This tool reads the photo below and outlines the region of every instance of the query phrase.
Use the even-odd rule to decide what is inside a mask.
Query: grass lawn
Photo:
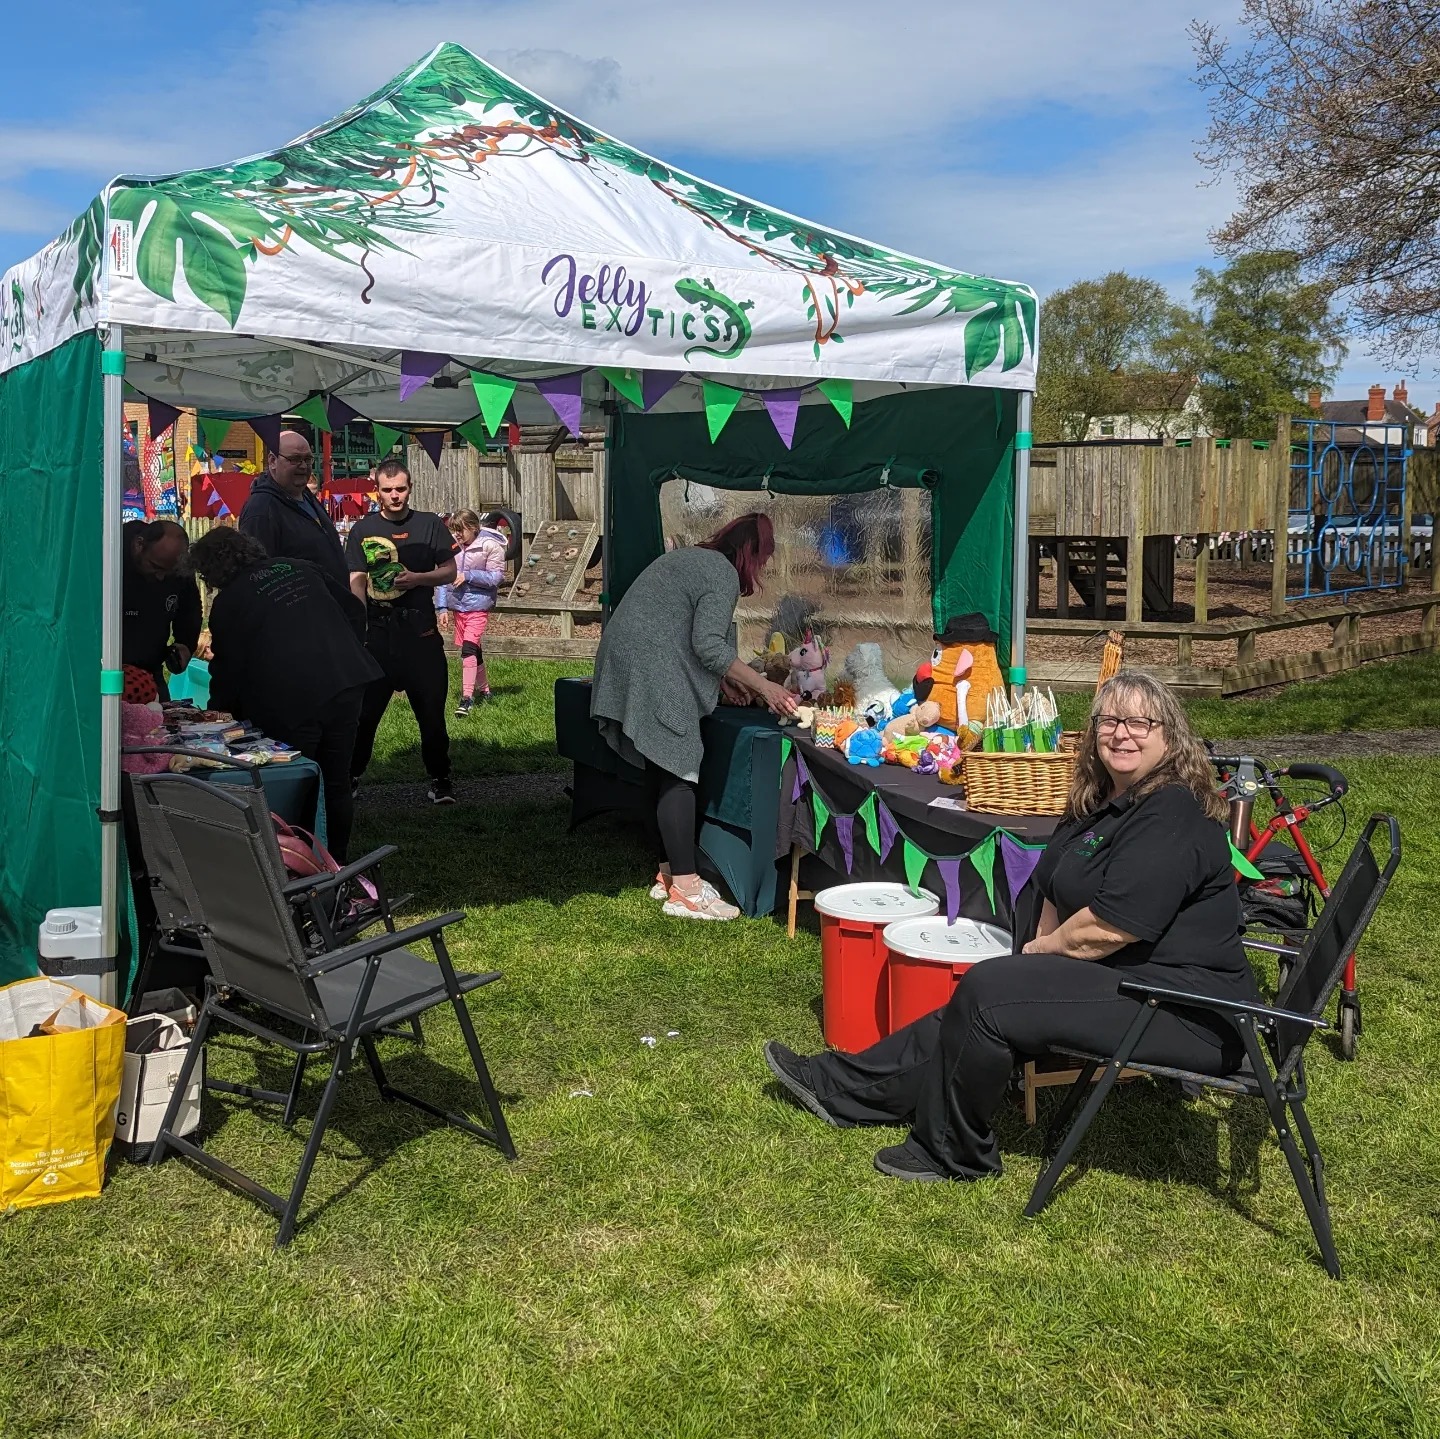
[[[567,836],[564,806],[367,809],[357,844],[399,843],[395,882],[418,891],[417,911],[468,910],[455,946],[460,963],[506,971],[471,1003],[521,1151],[517,1164],[404,1108],[382,1106],[362,1068],[353,1074],[310,1186],[307,1223],[289,1252],[274,1252],[272,1219],[177,1161],[153,1171],[121,1166],[101,1200],[26,1212],[0,1224],[0,1433],[10,1436],[572,1436],[1078,1436],[1174,1439],[1440,1436],[1440,981],[1432,941],[1440,760],[1350,761],[1352,828],[1372,808],[1400,814],[1407,859],[1360,959],[1366,1030],[1354,1065],[1313,1046],[1310,1111],[1324,1151],[1345,1283],[1329,1281],[1259,1105],[1185,1101],[1140,1082],[1116,1093],[1082,1150],[1084,1169],[1037,1222],[1022,1219],[1041,1138],[1010,1111],[1002,1119],[1005,1177],[978,1185],[906,1185],[875,1174],[870,1156],[900,1131],[831,1130],[775,1097],[758,1052],[765,1037],[818,1047],[819,943],[767,921],[684,928],[645,898],[646,857],[629,832],[598,822]],[[482,717],[472,764],[513,770],[510,739],[528,756],[544,751],[551,666],[495,665],[495,682],[525,691]],[[245,1105],[210,1106],[210,1144],[275,1186],[289,1181],[304,1142]],[[469,1101],[458,1028],[434,1015],[425,1049],[387,1041],[397,1079],[448,1103]],[[279,1078],[279,1062],[238,1040],[214,1056],[226,1076]],[[1383,697],[1398,665],[1343,677],[1358,726],[1425,721],[1372,718],[1357,685],[1371,675]],[[401,721],[384,732],[396,778],[419,776]],[[1299,687],[1280,733],[1321,708],[1316,685]]]

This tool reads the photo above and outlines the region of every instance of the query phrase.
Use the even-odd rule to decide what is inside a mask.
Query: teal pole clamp
[[[118,696],[122,694],[124,689],[124,675],[123,670],[102,669],[100,673],[100,692],[102,696]]]
[[[1033,447],[1033,435],[1031,431],[1017,431],[1015,438],[1014,446],[1016,450],[1031,450]]]
[[[1022,666],[1012,666],[1009,672],[1009,680],[1012,685],[1024,686],[1027,682],[1027,669]]]
[[[126,368],[126,357],[123,351],[117,350],[103,350],[100,357],[102,375],[108,375],[123,376]]]

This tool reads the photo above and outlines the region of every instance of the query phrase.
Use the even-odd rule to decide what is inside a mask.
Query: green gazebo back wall
[[[786,449],[764,410],[737,411],[712,445],[704,412],[649,415],[627,412],[617,415],[609,466],[611,503],[609,571],[609,600],[616,605],[639,572],[665,550],[659,497],[662,485],[675,477],[725,490],[815,496],[859,493],[888,486],[929,489],[932,503],[932,600],[937,630],[949,616],[974,612],[985,614],[1000,638],[1000,662],[1009,663],[1014,512],[1012,475],[1017,406],[1016,393],[976,388],[949,388],[909,392],[856,404],[849,429],[830,405],[802,405],[791,450]]]

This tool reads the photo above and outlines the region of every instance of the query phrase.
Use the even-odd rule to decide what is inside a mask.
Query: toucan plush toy
[[[933,700],[940,708],[940,725],[963,737],[972,721],[983,723],[990,691],[1004,688],[995,650],[996,636],[979,613],[950,618],[941,633],[935,635],[935,647],[929,660],[917,668],[913,688],[916,701]]]

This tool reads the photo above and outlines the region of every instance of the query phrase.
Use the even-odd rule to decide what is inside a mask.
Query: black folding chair
[[[1039,1214],[1121,1072],[1127,1069],[1237,1095],[1263,1099],[1307,1214],[1327,1271],[1337,1280],[1342,1275],[1333,1239],[1325,1187],[1323,1162],[1303,1103],[1307,1093],[1303,1052],[1314,1031],[1328,1027],[1323,1016],[1350,955],[1355,952],[1400,862],[1401,842],[1398,821],[1389,815],[1372,815],[1302,948],[1246,940],[1248,947],[1280,956],[1281,979],[1275,1004],[1237,1002],[1191,994],[1140,981],[1123,981],[1119,990],[1146,1001],[1113,1055],[1107,1057],[1066,1049],[1064,1053],[1082,1061],[1082,1067],[1050,1129],[1045,1146],[1045,1157],[1054,1156],[1038,1179],[1024,1213],[1030,1217]],[[1227,1075],[1212,1075],[1130,1059],[1159,1008],[1202,1010],[1233,1025],[1247,1056],[1238,1071]],[[1382,826],[1388,831],[1389,850],[1382,867],[1375,854],[1372,839]],[[1058,1145],[1057,1141],[1088,1090],[1089,1099]],[[1091,1090],[1091,1081],[1103,1067],[1104,1072]]]
[[[516,1155],[463,995],[501,977],[455,971],[442,932],[465,916],[455,911],[400,930],[334,944],[325,932],[307,948],[293,914],[295,895],[348,882],[355,864],[326,879],[288,882],[262,792],[251,789],[213,786],[186,774],[133,775],[134,800],[147,828],[164,835],[170,875],[210,966],[196,1031],[152,1151],[153,1164],[173,1148],[271,1209],[281,1219],[276,1245],[288,1244],[340,1085],[359,1047],[384,1100],[400,1100],[495,1145],[509,1159]],[[214,1023],[222,1022],[303,1057],[331,1052],[334,1057],[294,1183],[284,1199],[173,1131],[182,1097]],[[389,1083],[375,1044],[375,1036],[448,1001],[456,1014],[493,1126],[486,1129],[460,1113],[446,1111]],[[206,1079],[206,1086],[282,1105],[292,1114],[301,1073],[298,1067],[289,1095]],[[254,1010],[299,1027],[299,1039],[253,1017]],[[405,948],[424,939],[434,949],[434,963]]]

